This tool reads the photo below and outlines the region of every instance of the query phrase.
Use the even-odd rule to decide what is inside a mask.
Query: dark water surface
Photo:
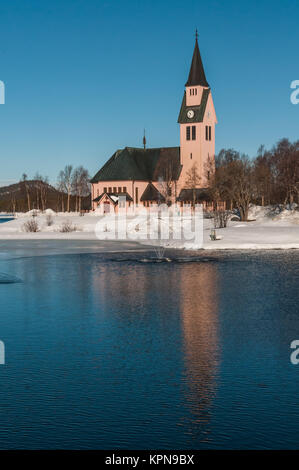
[[[8,222],[14,219],[13,217],[0,217],[0,224],[3,223]]]
[[[6,365],[0,365],[0,448],[61,448],[118,449],[263,448],[298,448],[299,420],[299,368],[290,364],[290,342],[299,337],[298,284],[299,253],[295,251],[263,253],[204,255],[204,262],[160,263],[142,263],[145,253],[125,255],[97,254],[75,254],[7,259],[3,252],[0,271],[14,279],[21,279],[22,283],[0,284],[0,338],[6,346]]]

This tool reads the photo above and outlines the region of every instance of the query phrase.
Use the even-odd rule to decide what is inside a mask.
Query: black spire
[[[198,34],[196,29],[195,39],[196,37],[194,51],[190,70],[188,80],[185,85],[186,86],[193,86],[200,85],[204,87],[209,87],[209,85],[206,79],[204,70],[198,45]]]

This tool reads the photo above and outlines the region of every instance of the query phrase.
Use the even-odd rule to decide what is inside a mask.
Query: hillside
[[[67,199],[67,194],[59,191],[50,184],[36,180],[29,180],[27,181],[22,181],[8,186],[0,187],[0,211],[5,212],[26,212],[30,209],[43,209],[50,208],[57,212],[66,209]],[[82,197],[82,201],[81,205],[84,210],[90,209],[90,196]],[[76,196],[72,194],[70,203],[72,211],[76,209]]]

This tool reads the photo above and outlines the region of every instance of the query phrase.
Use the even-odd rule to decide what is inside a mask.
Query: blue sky
[[[6,85],[6,104],[0,106],[0,134],[1,182],[18,181],[24,171],[32,178],[37,171],[55,181],[58,173],[66,164],[85,165],[92,176],[114,151],[125,146],[141,146],[144,126],[147,134],[148,146],[153,147],[179,145],[179,130],[177,119],[193,51],[195,27],[199,32],[199,44],[207,78],[212,89],[218,120],[216,135],[216,150],[231,147],[254,156],[260,144],[270,147],[280,138],[287,137],[294,140],[299,138],[299,105],[295,106],[290,103],[290,82],[299,78],[298,55],[299,31],[298,25],[299,5],[298,0],[235,0],[158,1],[43,0],[1,0],[0,8],[0,78]]]

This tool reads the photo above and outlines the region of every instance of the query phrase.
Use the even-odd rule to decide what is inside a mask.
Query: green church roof
[[[180,159],[180,147],[158,148],[147,149],[126,147],[123,149],[117,150],[112,156],[96,174],[92,179],[90,183],[96,183],[102,181],[125,181],[129,180],[142,181],[157,181],[160,179],[165,179],[165,170],[171,168],[172,176],[174,180],[178,179],[181,170]]]
[[[194,195],[195,197],[195,201],[199,203],[205,201],[212,201],[211,195],[209,189],[207,188],[197,188],[195,189],[182,189],[177,199],[178,202],[184,202],[193,201]]]

